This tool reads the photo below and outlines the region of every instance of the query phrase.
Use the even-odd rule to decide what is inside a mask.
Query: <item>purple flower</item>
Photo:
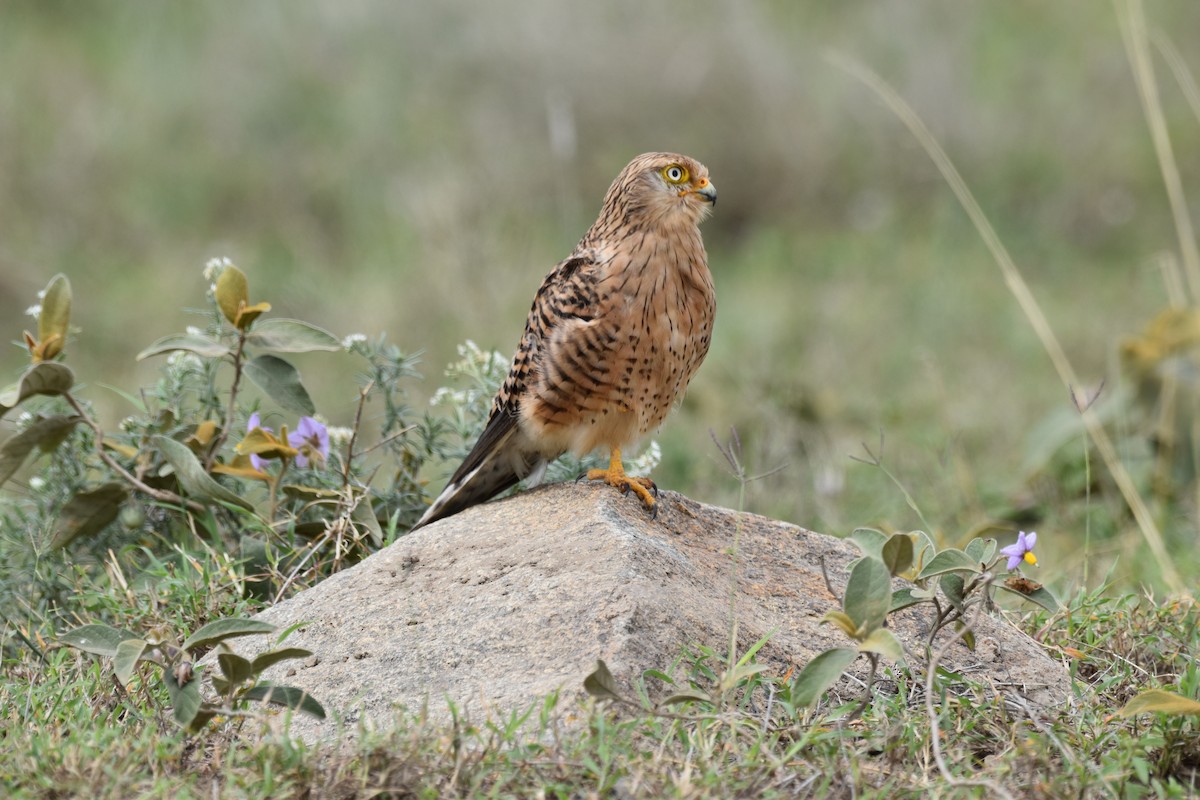
[[[299,420],[296,430],[289,433],[288,438],[288,444],[300,452],[295,459],[297,466],[302,467],[308,466],[310,460],[324,461],[328,455],[330,446],[328,433],[325,426],[311,417],[305,416]]]
[[[1037,565],[1037,559],[1032,551],[1036,543],[1037,537],[1036,532],[1026,533],[1022,530],[1018,535],[1018,539],[1016,543],[1001,549],[1000,553],[1008,557],[1007,567],[1008,571],[1015,571],[1022,561],[1033,565]]]
[[[269,433],[273,433],[273,429],[263,427],[260,423],[260,416],[258,412],[254,412],[249,418],[247,426],[247,432],[251,431],[256,428],[260,428]],[[260,471],[265,471],[267,461],[256,454],[251,453],[249,457],[253,468]]]

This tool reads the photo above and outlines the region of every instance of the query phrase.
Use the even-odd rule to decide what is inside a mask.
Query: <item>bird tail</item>
[[[535,458],[532,466],[520,445],[521,436],[515,424],[495,426],[490,422],[480,439],[446,486],[413,528],[414,530],[488,500],[516,484],[529,473],[543,470],[546,462],[541,458]]]

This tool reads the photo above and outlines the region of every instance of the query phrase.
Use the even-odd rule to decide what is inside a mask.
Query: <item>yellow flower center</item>
[[[1024,561],[1032,565],[1037,565],[1037,559],[1032,551],[1028,551],[1023,556]]]

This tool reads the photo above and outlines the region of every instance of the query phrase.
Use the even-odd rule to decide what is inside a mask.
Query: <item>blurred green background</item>
[[[737,428],[749,473],[788,468],[748,487],[747,508],[840,536],[861,524],[920,527],[902,496],[879,470],[848,458],[885,438],[884,460],[948,542],[989,521],[1038,530],[1063,574],[1079,574],[1084,518],[1066,507],[1075,497],[1031,483],[1030,436],[1038,421],[1069,407],[1069,399],[974,230],[921,148],[866,88],[825,60],[831,49],[874,68],[914,105],[957,164],[1010,249],[1086,381],[1116,385],[1115,345],[1166,304],[1160,259],[1177,241],[1113,7],[1106,3],[841,2],[430,2],[89,3],[9,0],[0,7],[0,316],[10,341],[33,323],[23,313],[54,272],[66,272],[75,287],[73,365],[111,426],[128,410],[99,383],[130,389],[149,381],[156,364],[133,361],[149,342],[194,322],[182,309],[203,304],[205,260],[228,255],[250,275],[252,299],[342,334],[383,332],[404,350],[425,352],[418,402],[434,391],[460,340],[511,353],[536,286],[592,222],[608,183],[631,157],[646,150],[679,150],[707,163],[721,195],[705,231],[720,304],[713,348],[684,405],[663,430],[659,483],[711,503],[735,504],[739,489],[709,437]],[[349,424],[355,399],[350,358],[316,354],[298,361],[321,412],[334,424]],[[1200,125],[1160,61],[1165,112],[1185,183],[1200,177]],[[1129,571],[1141,542],[1115,502],[1088,509],[1110,517],[1090,555]],[[1200,30],[1200,3],[1147,3],[1149,23],[1188,44]],[[1194,549],[1195,524],[1186,519],[1169,540],[1180,553]],[[0,358],[0,374],[14,377],[28,358],[15,346]]]

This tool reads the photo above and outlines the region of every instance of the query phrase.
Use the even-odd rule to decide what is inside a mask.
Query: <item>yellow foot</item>
[[[609,469],[593,469],[588,471],[584,477],[588,480],[601,480],[626,494],[631,490],[639,497],[650,512],[652,519],[657,517],[658,507],[655,497],[659,492],[653,480],[647,477],[627,476],[624,470],[619,449],[614,448],[611,453]]]

